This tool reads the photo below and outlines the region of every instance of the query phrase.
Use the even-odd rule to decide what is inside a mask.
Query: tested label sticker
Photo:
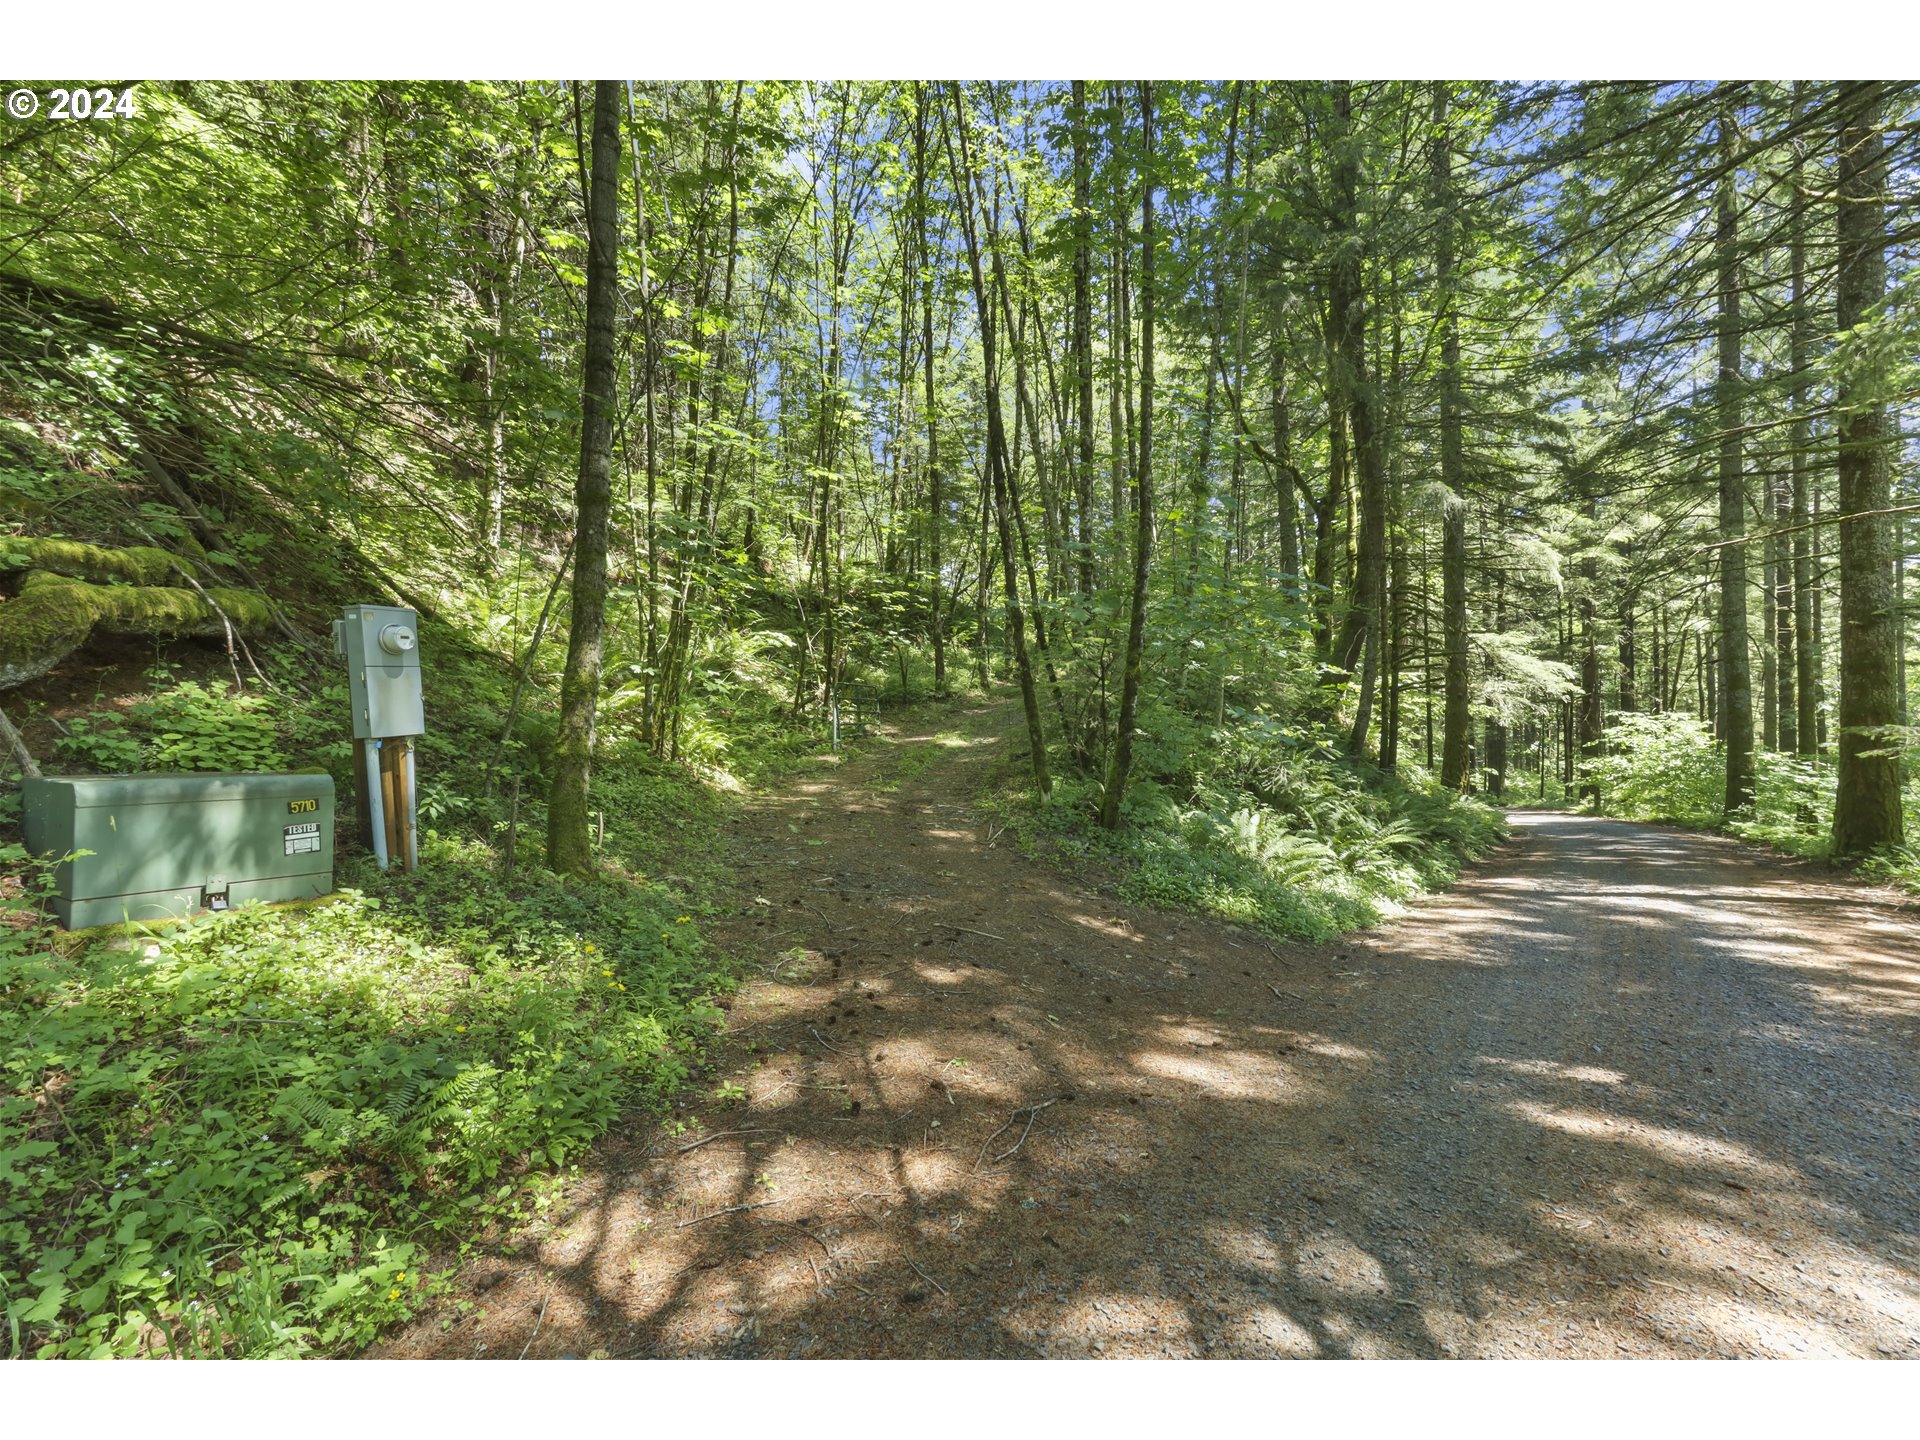
[[[321,839],[318,821],[284,827],[284,854],[289,856],[298,854],[319,853],[321,849]]]

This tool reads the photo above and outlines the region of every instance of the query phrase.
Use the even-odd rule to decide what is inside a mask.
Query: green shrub
[[[1729,819],[1728,828],[1736,834],[1803,855],[1826,854],[1830,846],[1836,777],[1832,763],[1812,759],[1763,751],[1756,756],[1756,799],[1749,814]]]
[[[130,706],[124,719],[115,711],[103,711],[73,719],[54,747],[58,757],[98,771],[254,771],[284,769],[288,763],[280,742],[281,708],[263,694],[181,680]],[[168,671],[149,672],[164,679]]]
[[[129,716],[147,732],[143,759],[147,768],[158,770],[255,771],[284,769],[287,762],[279,746],[275,721],[267,697],[249,692],[235,692],[184,680],[131,707]]]
[[[143,748],[139,739],[129,732],[123,720],[115,712],[102,712],[87,716],[76,717],[67,723],[67,732],[54,741],[54,753],[61,759],[74,762],[90,770],[110,773],[139,770],[142,766]]]
[[[1598,807],[1606,813],[1628,819],[1710,825],[1721,821],[1725,781],[1724,753],[1705,724],[1690,716],[1670,712],[1651,714],[1628,712],[1614,716],[1603,734],[1604,754],[1582,763],[1582,782],[1598,789]]]
[[[1914,841],[1871,857],[1862,864],[1859,872],[1866,878],[1899,886],[1920,894],[1920,841]],[[1908,833],[1913,833],[1915,822],[1911,812],[1915,807],[1909,806]]]

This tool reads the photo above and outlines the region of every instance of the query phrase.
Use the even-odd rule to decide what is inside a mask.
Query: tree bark
[[[1741,322],[1733,87],[1722,85],[1717,122],[1719,155],[1722,171],[1716,206],[1716,251],[1718,282],[1716,413],[1720,433],[1718,477],[1720,535],[1723,540],[1737,540],[1745,534],[1745,490],[1742,443]],[[1754,798],[1753,722],[1748,627],[1746,546],[1737,544],[1720,549],[1720,688],[1726,756],[1724,807],[1729,816],[1750,808]]]
[[[1894,581],[1894,522],[1887,516],[1842,519],[1839,529],[1841,637],[1837,791],[1833,831],[1833,854],[1850,858],[1902,842],[1901,760],[1893,741],[1881,728],[1898,723],[1901,626]],[[1872,321],[1884,297],[1886,280],[1885,151],[1881,135],[1882,87],[1879,82],[1857,82],[1841,87],[1838,143],[1836,320],[1842,338]],[[1877,375],[1866,372],[1863,358],[1841,357],[1835,399],[1839,433],[1839,511],[1843,517],[1890,508],[1892,441]]]
[[[1789,368],[1794,378],[1790,395],[1791,505],[1793,523],[1799,527],[1793,538],[1793,622],[1796,676],[1795,752],[1804,757],[1816,757],[1819,747],[1819,676],[1821,657],[1816,640],[1813,573],[1813,536],[1807,526],[1811,517],[1807,372],[1810,364],[1810,303],[1806,279],[1806,236],[1805,141],[1794,139],[1793,192],[1790,215],[1791,320]],[[1793,116],[1797,122],[1804,110],[1804,82],[1795,82]]]
[[[1779,682],[1778,651],[1774,632],[1779,584],[1779,541],[1771,534],[1776,524],[1774,480],[1770,472],[1761,475],[1763,542],[1761,628],[1761,748],[1765,753],[1778,749]]]
[[[1001,404],[994,303],[989,294],[981,258],[982,246],[974,224],[975,180],[960,83],[949,82],[954,113],[949,131],[958,133],[959,161],[955,163],[950,132],[948,147],[980,327],[987,428],[986,465],[1002,563],[1003,603],[1009,641],[1013,650],[1028,731],[1031,765],[1037,792],[1044,799],[1051,791],[1045,736],[1034,675],[1026,641],[1026,628],[1017,574],[1008,471],[1008,448]]]
[[[934,654],[934,691],[941,698],[947,694],[945,627],[943,612],[942,536],[945,524],[945,503],[939,453],[938,406],[935,381],[933,260],[930,243],[926,153],[928,109],[924,82],[915,82],[915,191],[920,279],[922,361],[927,457],[930,636]]]
[[[1365,752],[1379,665],[1386,562],[1386,486],[1378,410],[1366,354],[1367,310],[1363,284],[1363,237],[1359,223],[1359,154],[1352,124],[1352,82],[1338,81],[1334,100],[1340,121],[1334,165],[1340,236],[1331,291],[1341,392],[1351,423],[1359,505],[1353,583],[1333,658],[1339,671],[1350,679],[1358,669],[1358,692],[1347,744],[1352,754]]]
[[[1467,782],[1470,721],[1468,626],[1466,583],[1466,513],[1458,309],[1453,302],[1454,248],[1451,190],[1452,164],[1451,137],[1446,128],[1447,97],[1444,85],[1436,85],[1432,104],[1434,136],[1431,161],[1435,232],[1435,287],[1441,327],[1441,357],[1439,383],[1441,481],[1447,493],[1443,501],[1442,532],[1443,641],[1445,652],[1445,696],[1441,751],[1443,787],[1459,792]]]
[[[617,301],[617,196],[619,149],[619,81],[595,82],[591,185],[587,220],[588,244],[586,327],[583,373],[581,454],[576,483],[576,550],[567,660],[562,680],[560,724],[549,803],[548,862],[552,870],[575,875],[589,875],[594,867],[589,828],[588,790],[602,664],[616,361],[614,324]]]
[[[1091,333],[1091,268],[1092,234],[1090,170],[1085,81],[1072,81],[1072,159],[1074,194],[1073,371],[1077,396],[1078,456],[1075,480],[1078,531],[1076,553],[1078,587],[1082,595],[1091,595],[1094,587],[1092,512],[1092,476],[1094,461],[1094,381]]]
[[[1153,527],[1152,475],[1154,402],[1155,247],[1153,82],[1140,82],[1142,165],[1141,401],[1139,411],[1140,441],[1134,477],[1134,539],[1132,592],[1120,707],[1099,818],[1102,826],[1113,830],[1119,826],[1121,804],[1130,774],[1133,736],[1141,679]]]
[[[1488,792],[1497,798],[1504,794],[1508,764],[1508,728],[1495,714],[1489,714],[1485,722],[1486,750],[1484,765]],[[1493,621],[1496,631],[1504,633],[1507,621],[1505,602],[1504,579],[1497,579]]]

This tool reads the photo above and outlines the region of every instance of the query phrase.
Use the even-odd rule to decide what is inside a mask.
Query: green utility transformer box
[[[156,922],[237,906],[243,902],[313,898],[332,890],[335,798],[333,781],[327,774],[235,773],[57,777],[25,780],[23,814],[26,846],[38,856],[61,856],[84,850],[94,852],[58,866],[54,904],[59,923],[70,930],[129,921]]]

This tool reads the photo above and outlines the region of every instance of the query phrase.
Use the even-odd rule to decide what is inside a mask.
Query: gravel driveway
[[[678,1136],[648,1126],[610,1140],[535,1236],[467,1266],[449,1303],[383,1349],[386,1354],[585,1356],[1920,1356],[1920,925],[1889,896],[1721,838],[1555,813],[1516,813],[1514,840],[1455,887],[1384,927],[1328,946],[1273,946],[1238,928],[1123,905],[1010,852],[968,807],[1000,747],[989,711],[955,735],[910,727],[859,760],[762,804],[741,824],[742,912],[722,934],[761,968],[736,999],[722,1080],[745,1094],[690,1107]]]

